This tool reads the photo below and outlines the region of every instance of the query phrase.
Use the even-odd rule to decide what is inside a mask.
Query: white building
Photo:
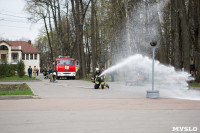
[[[28,70],[28,67],[31,66],[33,68],[35,65],[39,70],[40,68],[40,52],[31,45],[31,41],[25,42],[27,41],[0,41],[0,63],[6,61],[10,64],[17,64],[18,61],[23,60],[23,61],[25,65],[25,72],[29,71]]]

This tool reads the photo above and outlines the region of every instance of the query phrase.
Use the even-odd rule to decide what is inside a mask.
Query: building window
[[[25,60],[25,54],[22,54],[22,60]]]
[[[33,60],[33,54],[30,54],[30,59]]]
[[[26,54],[26,60],[29,60],[29,54]]]
[[[13,60],[17,60],[17,54],[13,54]]]
[[[37,60],[37,54],[34,54],[34,59]]]
[[[0,50],[8,50],[8,47],[4,45],[2,45],[1,47],[0,45]]]

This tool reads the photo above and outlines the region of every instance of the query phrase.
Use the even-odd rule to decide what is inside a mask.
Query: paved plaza
[[[41,81],[33,82],[27,82],[34,92],[41,99],[0,100],[0,125],[1,133],[148,133],[172,133],[174,127],[197,127],[200,133],[200,101],[186,100],[167,98],[161,89],[160,94],[161,98],[157,99],[146,99],[146,90],[150,90],[149,85],[141,85],[125,86],[125,84],[121,82],[109,82],[110,89],[102,89],[94,90],[92,82],[76,80],[58,80],[58,83],[49,83],[49,80],[45,80],[41,78]]]

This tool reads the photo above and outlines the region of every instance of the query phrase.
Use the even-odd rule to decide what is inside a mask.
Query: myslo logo
[[[198,130],[198,128],[196,127],[172,127],[172,131],[175,132],[197,132]]]

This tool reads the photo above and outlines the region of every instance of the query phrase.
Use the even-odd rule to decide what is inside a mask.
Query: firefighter
[[[52,71],[51,67],[49,67],[48,74],[49,74],[50,82],[53,82],[53,69]]]
[[[96,71],[94,77],[94,81],[95,83],[94,88],[96,89],[100,88],[104,89],[105,84],[104,80],[104,76],[100,76],[101,73],[100,72],[99,68],[96,68]]]
[[[48,79],[48,73],[46,67],[45,67],[43,71],[43,73],[44,79]]]
[[[36,78],[37,69],[35,65],[33,71],[34,75],[34,78]]]
[[[94,81],[95,83],[94,88],[97,89],[99,88],[100,84],[99,78],[98,78],[100,74],[100,72],[99,68],[96,68],[96,71],[94,77]]]
[[[56,80],[56,71],[54,71],[53,74],[53,83],[54,83],[58,82]]]

